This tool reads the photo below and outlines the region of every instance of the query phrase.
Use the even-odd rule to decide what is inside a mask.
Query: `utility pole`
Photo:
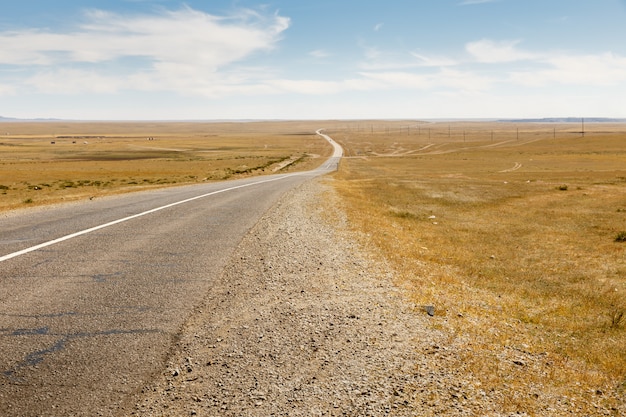
[[[582,137],[586,136],[585,135],[585,131],[584,116],[582,119]]]

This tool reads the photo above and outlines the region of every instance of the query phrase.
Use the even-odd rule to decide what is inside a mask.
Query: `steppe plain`
[[[323,140],[309,140],[316,137],[315,133],[300,128],[298,123],[261,124],[235,123],[144,123],[122,122],[117,123],[95,122],[5,122],[0,124],[0,210],[75,200],[87,197],[94,198],[113,193],[134,191],[150,188],[229,179],[266,173],[284,172],[312,167],[330,152]]]
[[[603,412],[589,404],[614,403],[607,408],[617,415],[623,412],[626,401],[626,317],[626,232],[626,125],[588,124],[583,132],[581,124],[439,123],[391,129],[378,136],[359,128],[329,132],[348,152],[333,185],[341,196],[353,228],[365,234],[364,242],[393,264],[398,284],[407,290],[416,306],[431,305],[436,308],[432,327],[445,330],[450,336],[450,345],[459,349],[448,365],[473,376],[475,384],[488,393],[493,390],[503,392],[502,411],[546,415],[540,406],[549,390],[584,405],[574,414],[602,416]],[[565,410],[548,413],[561,416]]]
[[[173,123],[95,123],[73,122],[2,123],[0,141],[0,211],[104,196],[114,193],[277,172],[308,169],[322,162],[331,150],[314,132],[321,128],[344,147],[346,155],[337,173],[323,180],[337,198],[319,200],[320,206],[345,214],[345,226],[362,249],[385,266],[394,287],[400,290],[414,314],[425,318],[424,325],[445,338],[436,345],[415,345],[416,354],[430,356],[437,367],[461,373],[473,392],[482,392],[498,403],[488,410],[501,410],[503,414],[541,415],[546,403],[555,404],[553,410],[582,415],[620,415],[626,408],[626,229],[626,125],[611,124],[580,125],[477,122],[368,121],[311,121],[307,122]],[[447,394],[463,409],[463,395],[456,391]]]

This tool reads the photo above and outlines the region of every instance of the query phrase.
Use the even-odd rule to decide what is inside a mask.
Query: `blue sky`
[[[57,0],[25,0],[0,4],[0,116],[24,118],[54,118],[100,120],[280,119],[451,118],[578,117],[626,117],[626,0],[229,0]]]

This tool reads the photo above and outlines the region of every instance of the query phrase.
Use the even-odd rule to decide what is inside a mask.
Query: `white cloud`
[[[75,94],[87,92],[90,93],[114,93],[120,88],[124,86],[120,79],[113,77],[107,77],[94,71],[89,71],[67,68],[63,68],[56,70],[44,70],[24,81],[26,84],[35,87],[38,91],[48,94]]]
[[[326,51],[322,49],[319,49],[309,52],[309,55],[314,57],[317,58],[325,58],[330,56],[330,54]]]
[[[400,54],[389,51],[385,51],[372,47],[363,47],[363,61],[359,62],[358,66],[361,70],[370,71],[380,71],[403,70],[430,67],[448,67],[458,65],[458,61],[452,58],[440,55],[427,55],[416,52],[404,52]]]
[[[418,66],[431,67],[444,67],[455,66],[459,64],[458,61],[451,58],[439,56],[431,57],[433,56],[427,56],[413,52],[411,55],[418,60]]]
[[[443,69],[437,76],[439,85],[446,88],[462,91],[481,91],[490,89],[495,82],[495,80],[489,77],[482,76],[473,72],[467,71],[448,69]]]
[[[285,92],[311,95],[330,94],[336,93],[345,89],[341,82],[333,81],[307,80],[289,80],[283,79],[281,80],[272,80],[267,82],[268,86],[275,88],[274,92]]]
[[[414,59],[398,60],[394,61],[387,56],[366,51],[365,56],[368,61],[360,65],[362,77],[371,81],[370,87],[375,90],[401,88],[442,92],[455,90],[469,92],[492,92],[529,87],[565,86],[588,87],[601,87],[623,85],[626,81],[626,57],[609,52],[594,54],[581,54],[542,50],[538,51],[523,49],[519,47],[521,40],[505,40],[497,41],[484,39],[466,44],[465,49],[469,54],[469,59],[461,60],[447,56],[429,56],[415,52],[409,53]]]
[[[362,100],[352,104],[366,109],[383,97],[402,97],[409,102],[421,102],[427,110],[433,101],[447,114],[495,114],[515,100],[519,114],[548,109],[569,93],[570,86],[585,87],[600,98],[575,100],[567,104],[574,108],[582,103],[600,109],[606,106],[606,114],[618,105],[602,103],[606,93],[626,84],[626,57],[610,52],[590,54],[522,48],[522,40],[502,40],[482,39],[462,45],[456,54],[402,51],[360,45],[363,61],[337,58],[330,71],[317,79],[301,71],[294,75],[287,60],[274,60],[276,67],[255,66],[247,59],[276,47],[290,24],[289,19],[275,14],[263,15],[245,10],[229,16],[213,16],[187,7],[176,11],[164,11],[158,14],[126,16],[95,10],[86,13],[83,21],[74,28],[61,31],[29,30],[0,32],[0,64],[8,77],[0,81],[0,96],[33,97],[32,93],[89,95],[128,92],[175,92],[197,103],[206,98],[221,98],[212,104],[218,110],[229,96],[246,95],[246,108],[253,112],[265,111],[282,101],[286,112],[306,103],[332,101],[340,111],[339,99],[354,93],[371,93],[372,100]],[[325,48],[308,51],[309,56],[320,60],[312,71],[319,73],[330,54]],[[231,100],[233,115],[241,113],[241,101]],[[376,105],[374,112],[394,106],[392,99],[387,105]],[[459,4],[466,5],[485,3],[490,1],[470,0]],[[181,104],[160,104],[163,110],[170,105],[180,111]],[[306,100],[298,100],[295,95],[307,95]],[[533,107],[533,100],[545,107]],[[324,95],[332,95],[334,100],[327,100]],[[374,30],[383,28],[381,23]]]
[[[482,63],[502,63],[536,59],[538,55],[515,48],[521,41],[517,40],[509,41],[502,41],[498,42],[486,39],[484,39],[479,41],[471,42],[466,45],[466,49],[475,60]]]
[[[263,82],[266,88],[265,92],[270,92],[274,94],[287,93],[292,93],[310,95],[326,95],[357,91],[374,91],[383,89],[389,87],[390,84],[380,80],[375,77],[369,77],[365,74],[360,74],[360,76],[341,80],[329,81],[305,79],[274,79]]]
[[[385,54],[378,48],[374,47],[365,47],[364,51],[365,57],[368,61],[374,61],[378,59]]]
[[[379,23],[374,26],[374,31],[378,32],[379,31],[381,30],[384,25],[384,23]]]
[[[28,68],[36,73],[26,83],[46,91],[59,91],[64,84],[66,92],[82,91],[114,91],[120,88],[132,88],[135,81],[144,77],[143,88],[154,88],[160,90],[175,90],[182,87],[191,92],[203,86],[223,68],[241,60],[258,51],[266,51],[273,48],[290,23],[288,18],[277,15],[264,16],[245,10],[231,16],[213,16],[187,7],[176,11],[166,11],[157,15],[124,16],[98,10],[89,11],[85,15],[85,21],[72,31],[60,32],[37,30],[15,31],[0,33],[0,65]],[[115,77],[108,73],[117,64]],[[143,64],[138,69],[134,66],[138,60]],[[136,62],[128,65],[128,59]]]
[[[427,89],[433,86],[433,81],[432,76],[422,74],[407,72],[395,71],[393,72],[390,71],[386,72],[366,72],[360,73],[364,78],[376,82],[379,89],[388,88],[424,89]]]
[[[15,87],[11,85],[5,84],[0,84],[0,96],[7,95],[11,95],[15,93]]]
[[[292,93],[310,95],[324,95],[358,91],[365,92],[379,92],[389,90],[397,90],[404,91],[419,90],[473,92],[489,89],[492,83],[489,79],[470,72],[466,72],[444,68],[438,71],[425,73],[404,71],[361,71],[358,76],[341,80],[328,81],[305,79],[273,79],[264,82],[265,87],[262,91],[266,93],[278,94],[283,93]]]
[[[540,60],[544,67],[536,70],[518,71],[511,72],[511,80],[515,83],[530,86],[539,87],[551,84],[560,84],[598,86],[608,86],[620,84],[626,82],[626,58],[609,52],[595,55],[548,55]]]
[[[491,82],[488,78],[468,72],[444,68],[436,72],[427,74],[414,72],[364,72],[360,74],[367,79],[375,81],[379,83],[378,88],[391,88],[410,89],[427,90],[452,89],[462,91],[475,91],[484,90],[490,88]]]
[[[594,54],[584,54],[566,53],[558,51],[529,51],[518,48],[519,40],[511,41],[502,41],[482,40],[466,44],[466,50],[477,63],[499,65],[494,72],[499,75],[499,81],[515,85],[540,87],[557,84],[562,85],[589,86],[610,86],[626,82],[626,57],[620,56],[610,52]]]

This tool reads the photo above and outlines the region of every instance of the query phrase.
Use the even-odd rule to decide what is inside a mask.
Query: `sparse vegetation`
[[[334,183],[344,201],[352,226],[363,234],[364,243],[391,264],[400,278],[399,285],[407,289],[416,306],[435,305],[432,327],[450,333],[450,343],[467,353],[450,365],[471,376],[483,389],[500,391],[503,411],[514,413],[522,409],[531,415],[538,413],[537,397],[517,395],[535,387],[572,398],[584,398],[586,403],[618,399],[588,393],[613,392],[626,377],[626,331],[623,326],[626,295],[626,249],[607,240],[607,232],[623,226],[623,216],[615,216],[615,207],[623,204],[623,185],[615,182],[615,177],[623,177],[626,157],[626,127],[610,127],[614,132],[575,138],[555,139],[549,135],[541,136],[539,125],[516,141],[514,128],[507,133],[505,124],[472,125],[472,141],[448,137],[448,125],[429,124],[430,132],[410,135],[403,130],[370,132],[353,128],[327,132],[345,147],[349,158],[343,161]],[[531,368],[513,357],[517,354],[539,359],[543,365]],[[492,142],[490,131],[496,131],[497,140]],[[593,408],[580,412],[593,414]],[[553,193],[554,188],[568,193]]]
[[[615,241],[618,242],[626,242],[626,231],[619,231],[615,237]]]
[[[611,310],[610,315],[611,323],[610,327],[612,328],[616,328],[620,326],[621,325],[624,318],[625,312],[624,308],[619,307],[615,307],[615,308]]]
[[[46,204],[156,187],[195,183],[312,168],[323,161],[322,157],[328,155],[330,150],[325,141],[314,134],[319,124],[311,122],[253,123],[68,123],[47,122],[35,123],[4,122],[4,130],[21,133],[3,136],[3,143],[7,145],[0,156],[0,177],[4,183],[0,188],[0,211],[19,207],[37,191],[37,200],[31,204]]]

